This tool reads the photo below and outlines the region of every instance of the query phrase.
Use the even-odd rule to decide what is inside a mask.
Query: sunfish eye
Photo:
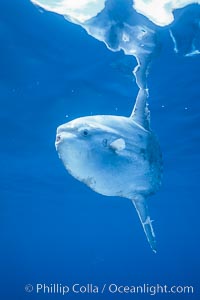
[[[86,136],[84,137],[88,136],[89,133],[88,129],[84,129],[82,132],[83,136]]]

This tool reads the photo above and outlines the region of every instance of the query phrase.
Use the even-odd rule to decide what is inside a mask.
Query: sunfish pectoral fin
[[[135,207],[141,222],[145,233],[148,241],[154,253],[155,252],[156,254],[156,242],[155,235],[152,224],[153,221],[150,218],[150,217],[147,204],[145,198],[141,197],[136,200],[132,200],[133,203]]]
[[[121,151],[125,149],[126,145],[124,139],[120,138],[115,140],[109,145],[110,147],[110,148],[116,151]]]

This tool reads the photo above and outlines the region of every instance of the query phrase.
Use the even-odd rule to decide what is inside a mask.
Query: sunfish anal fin
[[[138,124],[147,130],[151,129],[150,128],[150,112],[147,105],[148,91],[147,89],[140,88],[138,93],[134,107],[130,117],[132,119]]]
[[[154,252],[156,253],[157,252],[156,247],[156,242],[155,235],[152,224],[153,221],[150,218],[150,217],[147,204],[145,198],[141,197],[136,200],[132,200],[133,203],[135,207],[139,217],[144,230],[145,234],[150,245],[153,251]]]

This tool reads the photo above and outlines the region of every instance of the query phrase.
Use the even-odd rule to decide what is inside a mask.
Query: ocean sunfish
[[[106,196],[117,196],[130,199],[135,206],[148,241],[153,251],[156,252],[156,244],[154,232],[146,201],[147,197],[155,193],[159,188],[161,183],[162,165],[161,151],[156,137],[152,132],[149,126],[149,112],[146,103],[148,95],[147,90],[140,88],[133,111],[130,117],[107,115],[90,116],[78,118],[58,127],[57,132],[55,145],[59,156],[68,172],[78,180],[84,183],[96,192]]]

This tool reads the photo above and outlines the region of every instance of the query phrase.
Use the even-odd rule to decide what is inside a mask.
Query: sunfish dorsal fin
[[[147,130],[151,129],[150,128],[150,112],[147,106],[148,91],[147,89],[143,89],[141,88],[138,93],[134,107],[130,117],[132,119],[138,124]]]

